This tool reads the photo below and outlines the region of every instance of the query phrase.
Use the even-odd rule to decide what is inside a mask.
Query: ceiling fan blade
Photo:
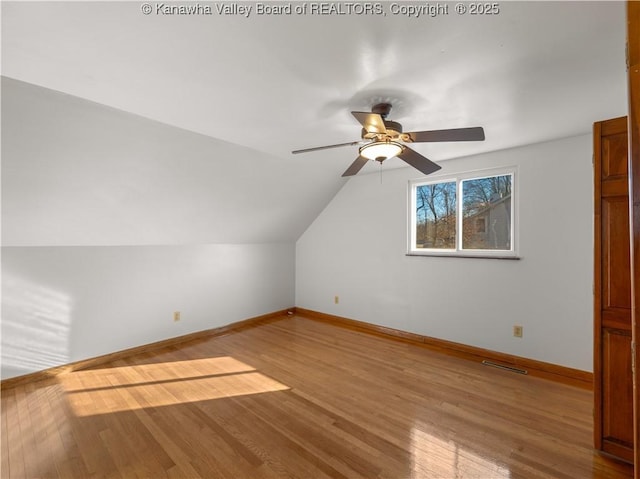
[[[361,143],[361,141],[352,141],[354,142],[349,142],[345,143],[329,145],[304,149],[296,150],[292,151],[292,154],[295,154],[304,153],[322,150],[346,146],[352,146],[357,145]]]
[[[358,173],[362,168],[369,160],[361,155],[356,158],[356,159],[342,175],[342,177],[352,176]]]
[[[451,129],[441,130],[436,130],[406,133],[412,142],[445,142],[468,141],[485,141],[485,135],[482,127],[474,127],[470,128]]]
[[[413,150],[405,146],[403,150],[397,157],[401,159],[407,163],[411,166],[417,169],[426,175],[428,175],[442,168],[439,165],[435,163]]]
[[[364,112],[351,112],[352,114],[368,133],[386,133],[386,127],[384,123],[382,116],[376,113]]]

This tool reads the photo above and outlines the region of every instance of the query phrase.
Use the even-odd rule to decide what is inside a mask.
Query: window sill
[[[413,257],[436,257],[459,258],[488,259],[507,260],[520,260],[522,257],[515,255],[492,255],[470,254],[446,253],[442,253],[430,252],[428,253],[407,253],[406,256]]]

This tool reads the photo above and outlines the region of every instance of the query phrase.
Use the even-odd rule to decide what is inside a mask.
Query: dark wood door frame
[[[627,3],[627,44],[628,66],[629,104],[628,127],[629,149],[629,169],[631,239],[632,285],[632,359],[634,384],[633,388],[634,410],[634,461],[635,467],[634,478],[640,479],[640,363],[637,344],[640,340],[640,1],[630,0]]]

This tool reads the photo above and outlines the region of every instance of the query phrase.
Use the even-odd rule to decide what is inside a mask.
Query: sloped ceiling
[[[2,232],[4,245],[104,245],[242,243],[291,241],[307,226],[335,188],[335,178],[320,169],[320,163],[292,163],[285,159],[174,127],[9,78],[2,78],[2,120]]]
[[[164,15],[153,1],[151,15],[141,13],[141,2],[2,2],[3,146],[3,244],[129,244],[290,241],[298,237],[345,181],[340,175],[357,155],[355,147],[291,156],[290,150],[359,139],[359,126],[348,112],[369,109],[375,101],[392,101],[394,108],[389,118],[402,122],[406,130],[484,126],[487,138],[483,143],[417,145],[415,149],[435,161],[590,132],[592,122],[626,114],[624,41],[625,2],[501,2],[499,15],[458,15],[450,2],[448,15],[414,18],[392,13],[391,2],[382,2],[383,15],[257,15],[255,2],[249,16],[219,14],[217,8],[224,2],[209,3],[212,15]],[[403,166],[398,160],[389,160],[382,168]],[[361,173],[376,172],[378,166],[370,164]],[[90,156],[91,160],[79,169],[78,160]],[[84,127],[84,141],[72,135]],[[135,132],[148,141],[135,141]]]

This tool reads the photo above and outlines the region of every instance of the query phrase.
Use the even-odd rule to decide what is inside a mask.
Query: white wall
[[[291,307],[294,303],[294,240],[321,208],[323,195],[332,195],[330,188],[320,193],[323,184],[298,203],[286,198],[304,189],[305,181],[295,186],[296,178],[282,161],[256,152],[22,82],[2,78],[2,379],[218,326]],[[282,188],[264,187],[276,178],[285,178]],[[182,312],[182,321],[173,323],[172,311]]]
[[[273,244],[137,246],[6,247],[2,252],[2,377],[6,378],[197,331],[208,329],[290,307],[293,303],[294,246],[290,243]],[[181,321],[173,322],[173,311],[181,311]]]
[[[349,181],[296,243],[296,306],[438,338],[589,371],[592,367],[592,237],[592,156],[591,137],[586,135],[444,162],[438,175],[495,167],[517,165],[519,175],[519,227],[520,261],[477,258],[407,257],[408,181],[420,175],[413,168],[383,169],[382,182],[379,173],[359,175]],[[524,326],[524,338],[511,337],[514,323]],[[334,304],[334,295],[341,297],[338,305]]]

